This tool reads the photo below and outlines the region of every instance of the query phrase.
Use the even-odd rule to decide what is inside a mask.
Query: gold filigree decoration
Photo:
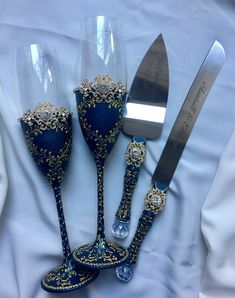
[[[82,246],[73,252],[73,258],[81,264],[89,266],[105,267],[108,265],[113,265],[113,266],[121,264],[128,256],[128,251],[117,244],[113,242],[108,242],[102,241],[104,242],[97,240],[94,245],[87,244],[87,245]]]
[[[166,202],[166,193],[163,191],[157,188],[154,188],[148,192],[145,198],[145,210],[153,212],[154,214],[158,214],[164,209]]]
[[[67,264],[65,263],[60,266],[57,267],[45,276],[44,279],[45,285],[49,284],[52,282],[54,282],[55,283],[57,287],[55,288],[58,288],[58,286],[64,288],[69,288],[71,285],[71,281],[70,281],[72,277],[77,275],[76,271],[74,270],[68,270],[67,268]]]
[[[139,168],[132,169],[132,168],[127,167],[125,172],[124,181],[124,188],[122,198],[118,209],[116,213],[116,217],[120,220],[122,220],[126,221],[130,220],[131,212],[131,202],[136,183],[137,183],[139,171]]]
[[[118,122],[116,122],[114,127],[109,132],[109,134],[104,136],[100,134],[101,133],[97,130],[92,129],[92,126],[90,125],[85,117],[80,116],[80,121],[84,136],[86,140],[86,141],[93,140],[97,145],[96,144],[96,149],[94,149],[93,153],[97,161],[101,159],[105,159],[109,156],[109,151],[107,150],[108,144],[113,144],[115,141],[117,135],[120,131],[122,122],[121,118]]]
[[[63,128],[63,124],[71,114],[69,110],[67,108],[59,106],[60,107],[56,107],[52,104],[48,102],[43,102],[45,103],[39,103],[36,107],[34,111],[32,111],[28,109],[18,120],[18,121],[22,121],[29,125],[30,126],[37,125],[38,129],[40,130],[59,129]]]
[[[125,160],[126,158],[127,165],[132,165],[139,168],[144,161],[146,154],[146,148],[143,142],[136,142],[134,141],[128,145],[127,150],[125,156]]]
[[[83,95],[82,100],[78,106],[78,113],[81,127],[83,131],[86,141],[92,140],[96,145],[96,150],[92,151],[96,159],[97,160],[102,159],[106,159],[109,154],[109,150],[107,148],[109,144],[114,144],[117,136],[121,129],[122,121],[122,117],[124,109],[124,97],[127,91],[121,82],[114,83],[109,75],[99,75],[92,83],[87,80],[83,81],[79,88],[75,89],[74,92],[79,91]],[[102,135],[98,130],[93,128],[88,122],[86,118],[86,114],[89,109],[93,108],[102,103],[106,103],[110,109],[115,109],[119,113],[119,117],[114,126],[108,131],[107,135]]]
[[[152,215],[147,213],[144,211],[141,216],[138,223],[137,229],[135,233],[134,237],[128,249],[129,253],[129,257],[128,260],[131,265],[135,266],[139,253],[142,241],[143,241],[149,229],[152,225],[155,214],[153,217]]]
[[[57,291],[61,290],[62,291],[71,290],[76,288],[81,287],[86,284],[93,280],[96,273],[95,270],[93,274],[85,268],[74,270],[69,270],[66,263],[61,264],[63,265],[57,267],[45,275],[42,279],[42,284],[45,288]],[[73,280],[73,282],[70,281]]]
[[[55,180],[59,182],[61,182],[65,173],[62,167],[63,162],[68,161],[69,161],[71,157],[70,154],[72,142],[71,138],[69,138],[67,142],[66,141],[63,147],[63,148],[59,150],[59,152],[55,155],[52,154],[48,149],[44,148],[38,148],[38,147],[34,142],[34,138],[33,136],[34,132],[30,133],[26,132],[25,135],[25,139],[31,155],[35,157],[37,159],[37,163],[39,166],[43,164],[48,164],[49,168],[48,172],[46,176],[50,184],[52,185]]]
[[[87,81],[89,80],[84,80],[78,88],[74,89],[75,94],[78,90],[82,93],[85,98],[90,97],[92,94],[95,101],[96,103],[100,103],[104,101],[107,103],[111,103],[114,101],[114,97],[122,101],[122,96],[126,94],[127,90],[124,85],[120,81],[115,83],[110,76],[106,75],[98,75],[93,82]]]
[[[125,96],[127,91],[121,82],[114,83],[110,76],[104,75],[99,75],[92,83],[87,80],[83,81],[79,88],[74,90],[78,99],[78,114],[81,128],[84,136],[95,158],[97,168],[98,184],[98,214],[97,241],[92,245],[86,245],[79,248],[73,253],[74,259],[79,263],[93,267],[101,267],[105,268],[119,264],[126,259],[128,254],[127,250],[114,243],[106,243],[104,236],[104,228],[103,207],[104,203],[103,192],[103,171],[104,163],[110,152],[111,151],[121,129],[123,112],[125,103]],[[99,122],[91,121],[91,116],[90,111],[95,114],[95,109],[99,106],[97,112],[102,111],[101,117],[108,117],[104,128]],[[110,115],[113,115],[112,119]]]
[[[71,156],[72,135],[71,118],[71,113],[67,108],[63,107],[56,107],[50,103],[39,103],[36,107],[34,111],[27,110],[23,115],[23,116],[17,120],[27,125],[27,127],[24,131],[24,136],[29,150],[34,159],[38,166],[44,164],[48,164],[48,171],[46,175],[48,180],[51,185],[56,181],[61,182],[64,175],[63,163],[70,160]],[[36,137],[41,135],[46,130],[51,131],[49,130],[62,131],[65,133],[66,139],[62,148],[58,152],[57,154],[54,154],[49,150],[47,148],[39,147],[35,140]]]

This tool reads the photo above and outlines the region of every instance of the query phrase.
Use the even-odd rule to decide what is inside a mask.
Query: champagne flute
[[[126,73],[123,49],[123,44],[121,39],[120,26],[116,19],[108,16],[88,17],[83,24],[83,38],[78,74],[80,86],[74,90],[76,97],[80,125],[85,139],[93,155],[96,164],[97,172],[98,215],[97,216],[97,235],[93,244],[88,244],[78,248],[73,253],[73,258],[75,263],[92,268],[104,269],[118,266],[124,262],[128,256],[128,250],[115,243],[106,241],[104,223],[104,210],[103,181],[104,165],[113,147],[120,132],[121,127],[126,95]]]
[[[71,156],[72,134],[72,118],[64,95],[63,84],[60,74],[60,68],[56,56],[55,51],[46,45],[38,44],[30,44],[18,48],[16,54],[18,84],[20,93],[22,111],[23,115],[19,119],[25,140],[31,155],[40,170],[45,176],[53,190],[55,197],[60,229],[64,259],[62,264],[53,269],[42,278],[41,284],[43,289],[50,292],[64,292],[77,289],[88,284],[96,278],[98,271],[81,268],[75,268],[71,261],[71,252],[66,227],[61,196],[61,184]]]

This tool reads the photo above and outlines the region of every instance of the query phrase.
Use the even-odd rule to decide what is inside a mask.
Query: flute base
[[[116,276],[120,281],[124,282],[128,282],[132,279],[134,271],[134,270],[133,266],[132,266],[128,264],[124,264],[116,268]]]
[[[91,270],[87,268],[76,267],[70,262],[72,261],[68,261],[53,269],[49,272],[45,274],[41,281],[41,285],[44,290],[48,292],[60,293],[72,291],[84,287],[88,285],[96,279],[99,273],[99,270]]]
[[[129,232],[129,220],[127,221],[120,220],[116,218],[114,223],[112,227],[112,235],[116,238],[120,239],[124,239],[128,236]]]
[[[92,269],[107,269],[116,267],[121,265],[127,260],[128,256],[128,250],[122,247],[116,243],[111,242],[107,242],[103,240],[98,240],[93,244],[88,244],[81,247],[75,250],[72,255],[74,263],[77,265],[82,265]]]

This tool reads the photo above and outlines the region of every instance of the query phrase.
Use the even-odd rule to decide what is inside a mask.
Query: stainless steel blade
[[[164,121],[168,96],[169,76],[167,53],[162,35],[160,34],[150,47],[142,60],[140,65],[137,71],[128,96],[125,115],[124,113],[123,131],[127,134],[132,136],[136,136],[149,139],[154,139],[160,136]]]
[[[162,153],[152,178],[152,184],[159,183],[168,186],[171,180],[190,134],[204,102],[225,60],[225,53],[221,44],[217,41],[215,41],[202,64],[192,85],[188,93],[172,129]]]

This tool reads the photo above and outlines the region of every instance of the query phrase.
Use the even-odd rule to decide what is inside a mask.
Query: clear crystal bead
[[[129,221],[121,221],[116,219],[112,227],[112,235],[117,238],[123,239],[127,237],[129,233]]]
[[[116,268],[116,277],[120,280],[124,282],[128,282],[132,279],[134,270],[133,271],[133,267],[129,265],[125,264],[123,265],[122,265]]]

